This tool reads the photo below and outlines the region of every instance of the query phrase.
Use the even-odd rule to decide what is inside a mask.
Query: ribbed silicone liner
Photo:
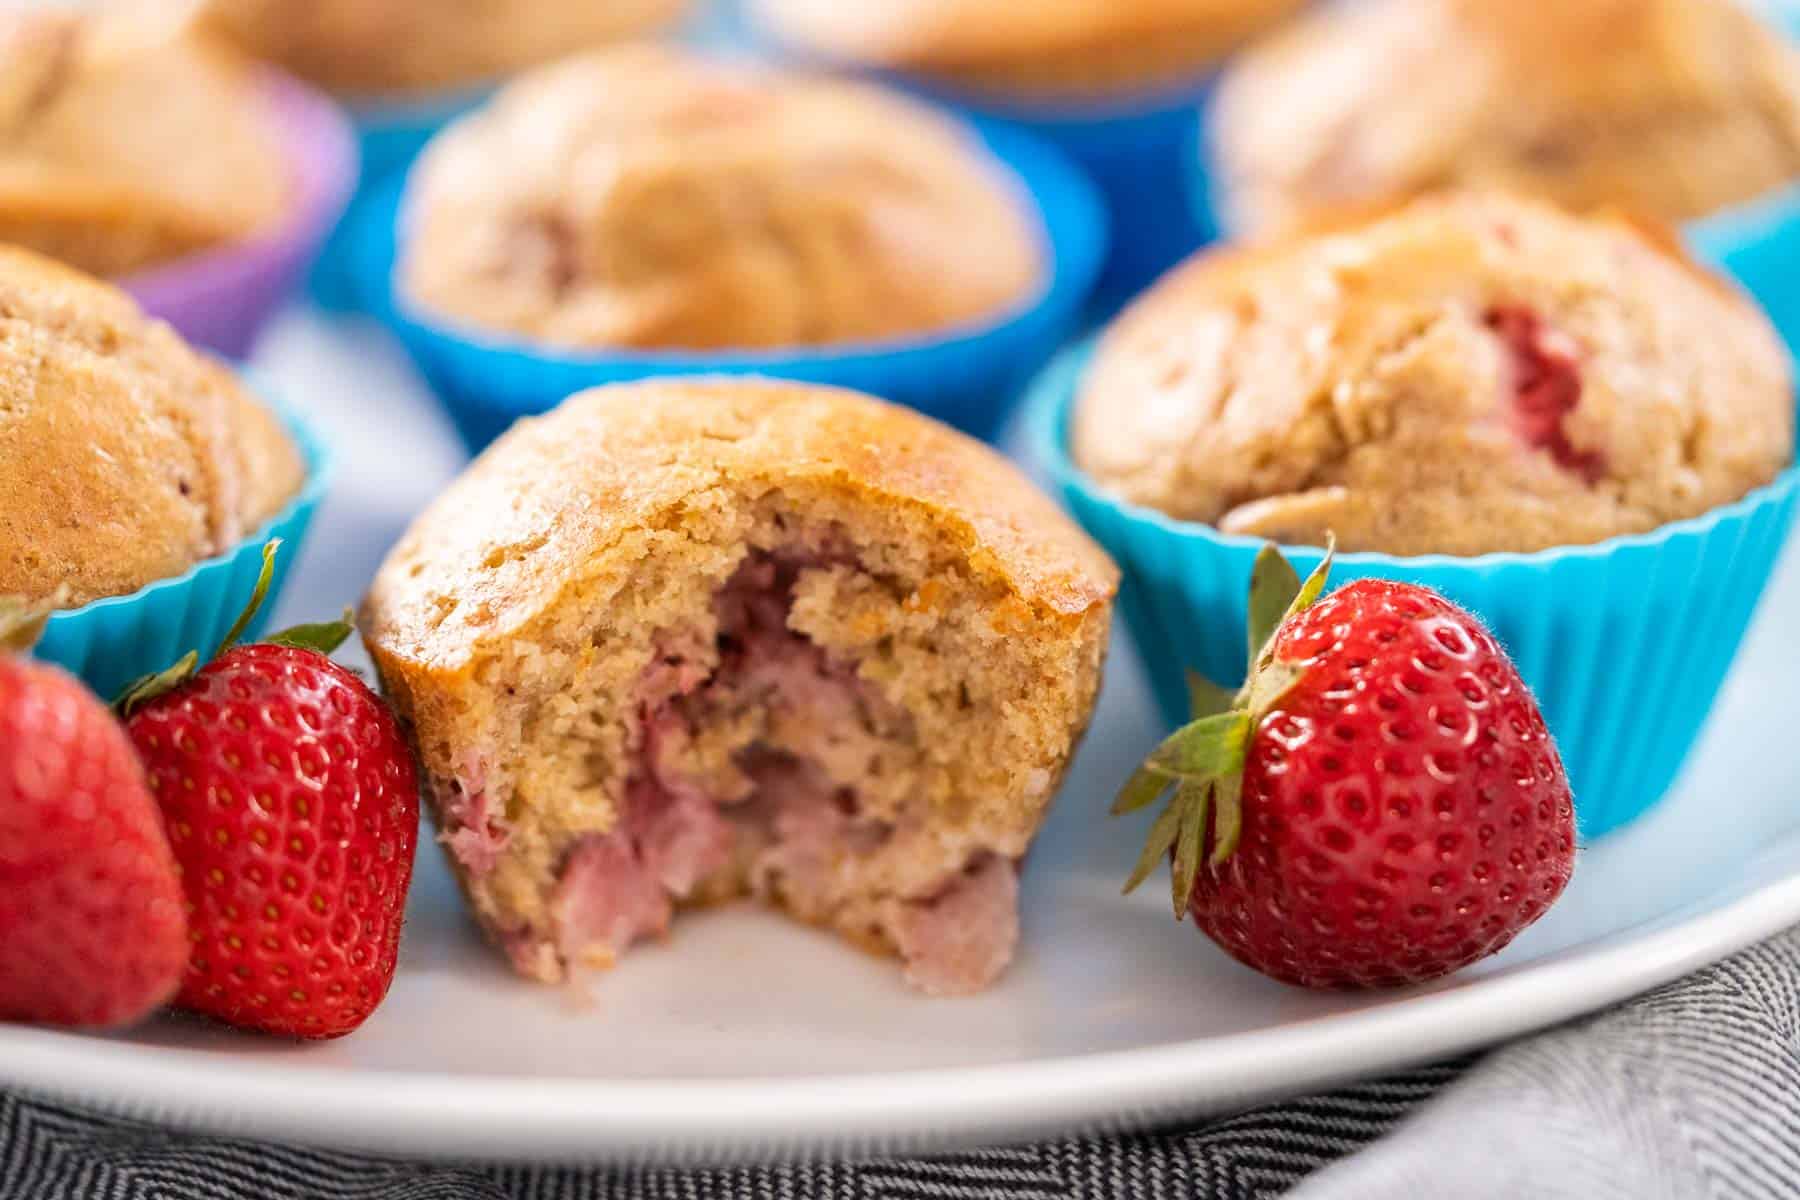
[[[101,599],[79,608],[53,614],[33,656],[56,663],[79,675],[100,696],[110,701],[127,683],[144,674],[168,667],[189,650],[211,655],[249,599],[260,570],[263,544],[273,536],[284,541],[276,562],[271,592],[250,632],[257,634],[274,608],[289,571],[302,546],[316,508],[328,488],[332,469],[328,448],[290,407],[275,404],[305,458],[309,473],[299,493],[266,526],[228,552],[197,564],[181,575],[157,581],[130,595]]]
[[[1669,789],[1708,715],[1793,521],[1800,471],[1790,468],[1771,484],[1710,513],[1641,535],[1527,554],[1399,557],[1373,553],[1342,554],[1335,560],[1334,584],[1368,576],[1431,586],[1477,614],[1496,632],[1537,696],[1571,775],[1581,833],[1590,839],[1626,824],[1654,805]],[[1066,351],[1037,381],[1026,403],[1030,444],[1078,521],[1118,560],[1124,573],[1121,608],[1148,667],[1165,719],[1172,725],[1186,720],[1185,671],[1194,669],[1224,684],[1242,679],[1248,577],[1261,541],[1178,520],[1107,495],[1083,475],[1067,455],[1067,419],[1091,345]],[[1318,547],[1286,549],[1302,575],[1320,560]]]

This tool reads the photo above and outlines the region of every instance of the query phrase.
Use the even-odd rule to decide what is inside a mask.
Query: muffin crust
[[[924,333],[996,316],[1027,299],[1044,273],[1036,233],[1011,182],[962,129],[911,102],[873,87],[766,70],[648,46],[601,52],[543,69],[507,87],[488,108],[457,123],[428,149],[414,175],[400,277],[405,294],[424,311],[468,326],[559,347],[754,348],[838,344]]]
[[[671,907],[755,893],[866,947],[905,958],[915,982],[934,993],[977,990],[1004,968],[1016,936],[1015,866],[1041,819],[1094,701],[1117,573],[1105,556],[993,452],[916,414],[851,393],[775,382],[694,380],[611,387],[573,397],[551,416],[517,425],[420,518],[379,571],[360,623],[385,685],[415,734],[453,864],[480,921],[524,974],[553,980],[578,963],[609,964],[633,939],[665,928]]]
[[[1211,132],[1219,203],[1227,227],[1240,233],[1279,232],[1337,206],[1396,201],[1432,189],[1457,186],[1533,192],[1580,210],[1611,203],[1670,222],[1693,219],[1800,179],[1800,51],[1731,0],[1557,0],[1553,3],[1508,3],[1491,0],[1371,0],[1322,8],[1235,61],[1221,81]]]
[[[1072,455],[1099,484],[1131,501],[1235,533],[1319,545],[1333,531],[1341,548],[1405,554],[1527,551],[1645,531],[1731,502],[1772,479],[1793,460],[1794,398],[1790,367],[1773,330],[1748,301],[1631,223],[1573,217],[1538,203],[1490,195],[1448,194],[1328,233],[1202,256],[1182,267],[1131,308],[1105,336],[1082,384],[1072,422]]]
[[[118,276],[259,234],[279,222],[291,203],[291,182],[275,123],[250,64],[218,43],[183,33],[171,20],[25,10],[0,14],[0,239],[37,250],[95,275]]]
[[[274,515],[298,489],[305,473],[301,457],[274,416],[249,396],[225,369],[189,349],[168,327],[145,318],[125,294],[26,251],[0,246],[0,596],[21,596],[33,603],[59,596],[63,607],[130,592],[232,547]]]
[[[1040,0],[1027,4],[999,4],[984,0],[891,0],[878,4],[846,4],[833,0],[751,0],[759,21],[783,40],[799,48],[837,60],[916,72],[975,90],[1017,94],[1104,94],[1178,83],[1204,71],[1242,43],[1302,7],[1304,0]]]
[[[576,51],[673,25],[688,7],[687,0],[304,0],[201,0],[201,21],[256,55],[340,94],[369,97],[471,87]]]

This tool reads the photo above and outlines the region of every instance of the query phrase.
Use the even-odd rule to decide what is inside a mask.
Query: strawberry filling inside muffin
[[[1565,420],[1578,406],[1582,390],[1581,371],[1572,350],[1562,344],[1535,313],[1522,307],[1495,308],[1487,314],[1486,323],[1507,349],[1513,369],[1513,395],[1510,415],[1512,430],[1527,445],[1547,451],[1557,464],[1594,484],[1605,474],[1606,464],[1603,455],[1575,447],[1568,434]]]
[[[657,635],[655,657],[636,679],[623,797],[611,829],[575,838],[563,856],[546,906],[549,928],[524,929],[502,939],[518,967],[532,974],[547,941],[561,962],[609,965],[637,940],[666,933],[678,907],[746,895],[776,903],[801,920],[838,929],[867,948],[903,958],[910,982],[935,995],[977,992],[999,975],[1011,958],[1018,937],[1016,856],[932,829],[929,800],[916,785],[922,748],[914,718],[861,675],[853,657],[829,650],[793,627],[797,594],[807,587],[858,590],[875,582],[835,536],[815,544],[751,550],[712,597],[710,623]],[[515,833],[480,781],[483,769],[472,763],[443,803],[451,852],[477,878],[494,867]]]

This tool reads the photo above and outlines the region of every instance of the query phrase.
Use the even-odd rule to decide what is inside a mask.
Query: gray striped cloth
[[[1789,1200],[1800,1195],[1800,929],[1607,1013],[1488,1054],[1264,1108],[1202,1127],[972,1152],[934,1159],[691,1170],[584,1170],[391,1162],[314,1150],[188,1136],[0,1093],[0,1200],[714,1200],[790,1200],[819,1197],[895,1200],[1254,1200],[1288,1195],[1303,1200],[1513,1200]]]

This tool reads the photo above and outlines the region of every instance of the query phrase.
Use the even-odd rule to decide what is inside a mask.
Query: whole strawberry
[[[235,1026],[303,1038],[332,1038],[355,1030],[381,1003],[393,979],[417,836],[418,801],[414,759],[390,710],[362,681],[327,656],[351,632],[347,623],[300,628],[258,644],[224,647],[214,660],[193,674],[193,655],[168,674],[141,682],[126,696],[127,726],[164,814],[189,903],[194,947],[177,1003]],[[242,629],[265,589],[272,544],[257,597],[238,624]]]
[[[1206,714],[1168,739],[1124,786],[1114,812],[1142,808],[1174,785],[1173,800],[1157,821],[1128,891],[1172,852],[1175,908],[1238,960],[1281,981],[1314,988],[1374,987],[1418,982],[1445,975],[1501,949],[1556,901],[1572,875],[1576,851],[1572,798],[1562,763],[1533,697],[1498,643],[1475,618],[1428,588],[1386,581],[1358,580],[1319,600],[1331,555],[1303,586],[1278,552],[1267,546],[1252,573],[1252,668],[1243,689],[1233,697],[1197,680],[1194,701]]]
[[[0,651],[0,1019],[103,1028],[131,1023],[172,999],[181,981],[189,946],[179,877],[160,819],[129,741],[110,711],[76,679],[51,665],[33,663]]]

